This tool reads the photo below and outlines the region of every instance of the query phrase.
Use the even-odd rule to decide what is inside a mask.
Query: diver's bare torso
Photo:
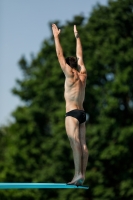
[[[87,75],[84,73],[76,71],[78,70],[72,69],[71,73],[70,74],[66,76],[65,83],[65,90],[64,95],[66,102],[66,112],[68,112],[75,109],[84,110],[83,106],[83,102],[85,97],[85,93],[86,81]]]

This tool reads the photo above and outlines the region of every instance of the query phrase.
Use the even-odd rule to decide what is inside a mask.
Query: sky
[[[41,49],[41,45],[44,40],[45,39],[49,38],[50,34],[49,22],[59,20],[63,25],[67,20],[72,21],[73,17],[76,15],[84,14],[85,17],[89,17],[91,11],[94,6],[98,3],[105,5],[107,4],[107,0],[72,0],[16,0],[0,0],[0,126],[10,123],[13,119],[10,114],[15,110],[17,106],[22,105],[22,103],[19,98],[11,93],[12,88],[16,85],[15,79],[22,79],[22,74],[20,69],[18,65],[18,62],[23,55],[26,59],[30,61],[31,54],[36,55],[39,51]]]

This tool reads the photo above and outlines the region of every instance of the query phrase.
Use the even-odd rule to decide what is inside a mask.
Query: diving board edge
[[[62,188],[66,189],[64,188],[68,189],[73,188],[77,189],[75,188],[80,189],[89,189],[89,186],[83,186],[83,185],[81,186],[73,185],[65,183],[0,183],[0,189],[45,189],[43,188],[48,189],[48,188],[51,189],[64,189]]]

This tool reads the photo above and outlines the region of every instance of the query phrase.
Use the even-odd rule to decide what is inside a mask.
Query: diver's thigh
[[[74,137],[76,133],[77,137],[79,137],[79,123],[77,119],[73,117],[69,116],[68,115],[65,119],[65,124],[66,130],[68,137]]]
[[[80,124],[79,129],[79,133],[80,141],[82,145],[86,145],[86,128],[85,123],[81,123],[83,124]]]

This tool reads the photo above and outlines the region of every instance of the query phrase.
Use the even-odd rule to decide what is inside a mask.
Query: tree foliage
[[[107,6],[96,5],[88,19],[83,16],[75,16],[72,21],[68,21],[62,26],[58,20],[56,23],[62,29],[61,36],[61,42],[64,50],[65,56],[75,55],[75,40],[73,34],[73,25],[76,24],[80,34],[83,46],[85,63],[88,73],[88,77],[86,91],[86,98],[84,103],[84,107],[89,116],[89,120],[86,124],[87,132],[86,136],[90,154],[85,183],[91,187],[88,191],[80,190],[16,190],[0,191],[0,197],[2,200],[15,199],[19,200],[24,199],[39,200],[44,199],[59,200],[66,199],[71,200],[75,199],[80,200],[86,199],[91,200],[131,200],[133,197],[133,171],[132,156],[133,148],[132,144],[133,138],[133,66],[133,4],[132,0],[110,0]],[[23,78],[17,81],[16,86],[13,90],[14,94],[19,96],[25,105],[17,107],[13,114],[15,122],[6,127],[0,128],[0,144],[1,154],[0,167],[1,171],[0,176],[1,182],[69,182],[73,175],[73,161],[71,149],[65,131],[64,123],[65,111],[65,104],[63,95],[64,91],[64,75],[59,66],[56,55],[52,33],[50,38],[44,41],[41,49],[37,55],[28,63],[24,57],[19,61],[19,65],[23,73]]]

